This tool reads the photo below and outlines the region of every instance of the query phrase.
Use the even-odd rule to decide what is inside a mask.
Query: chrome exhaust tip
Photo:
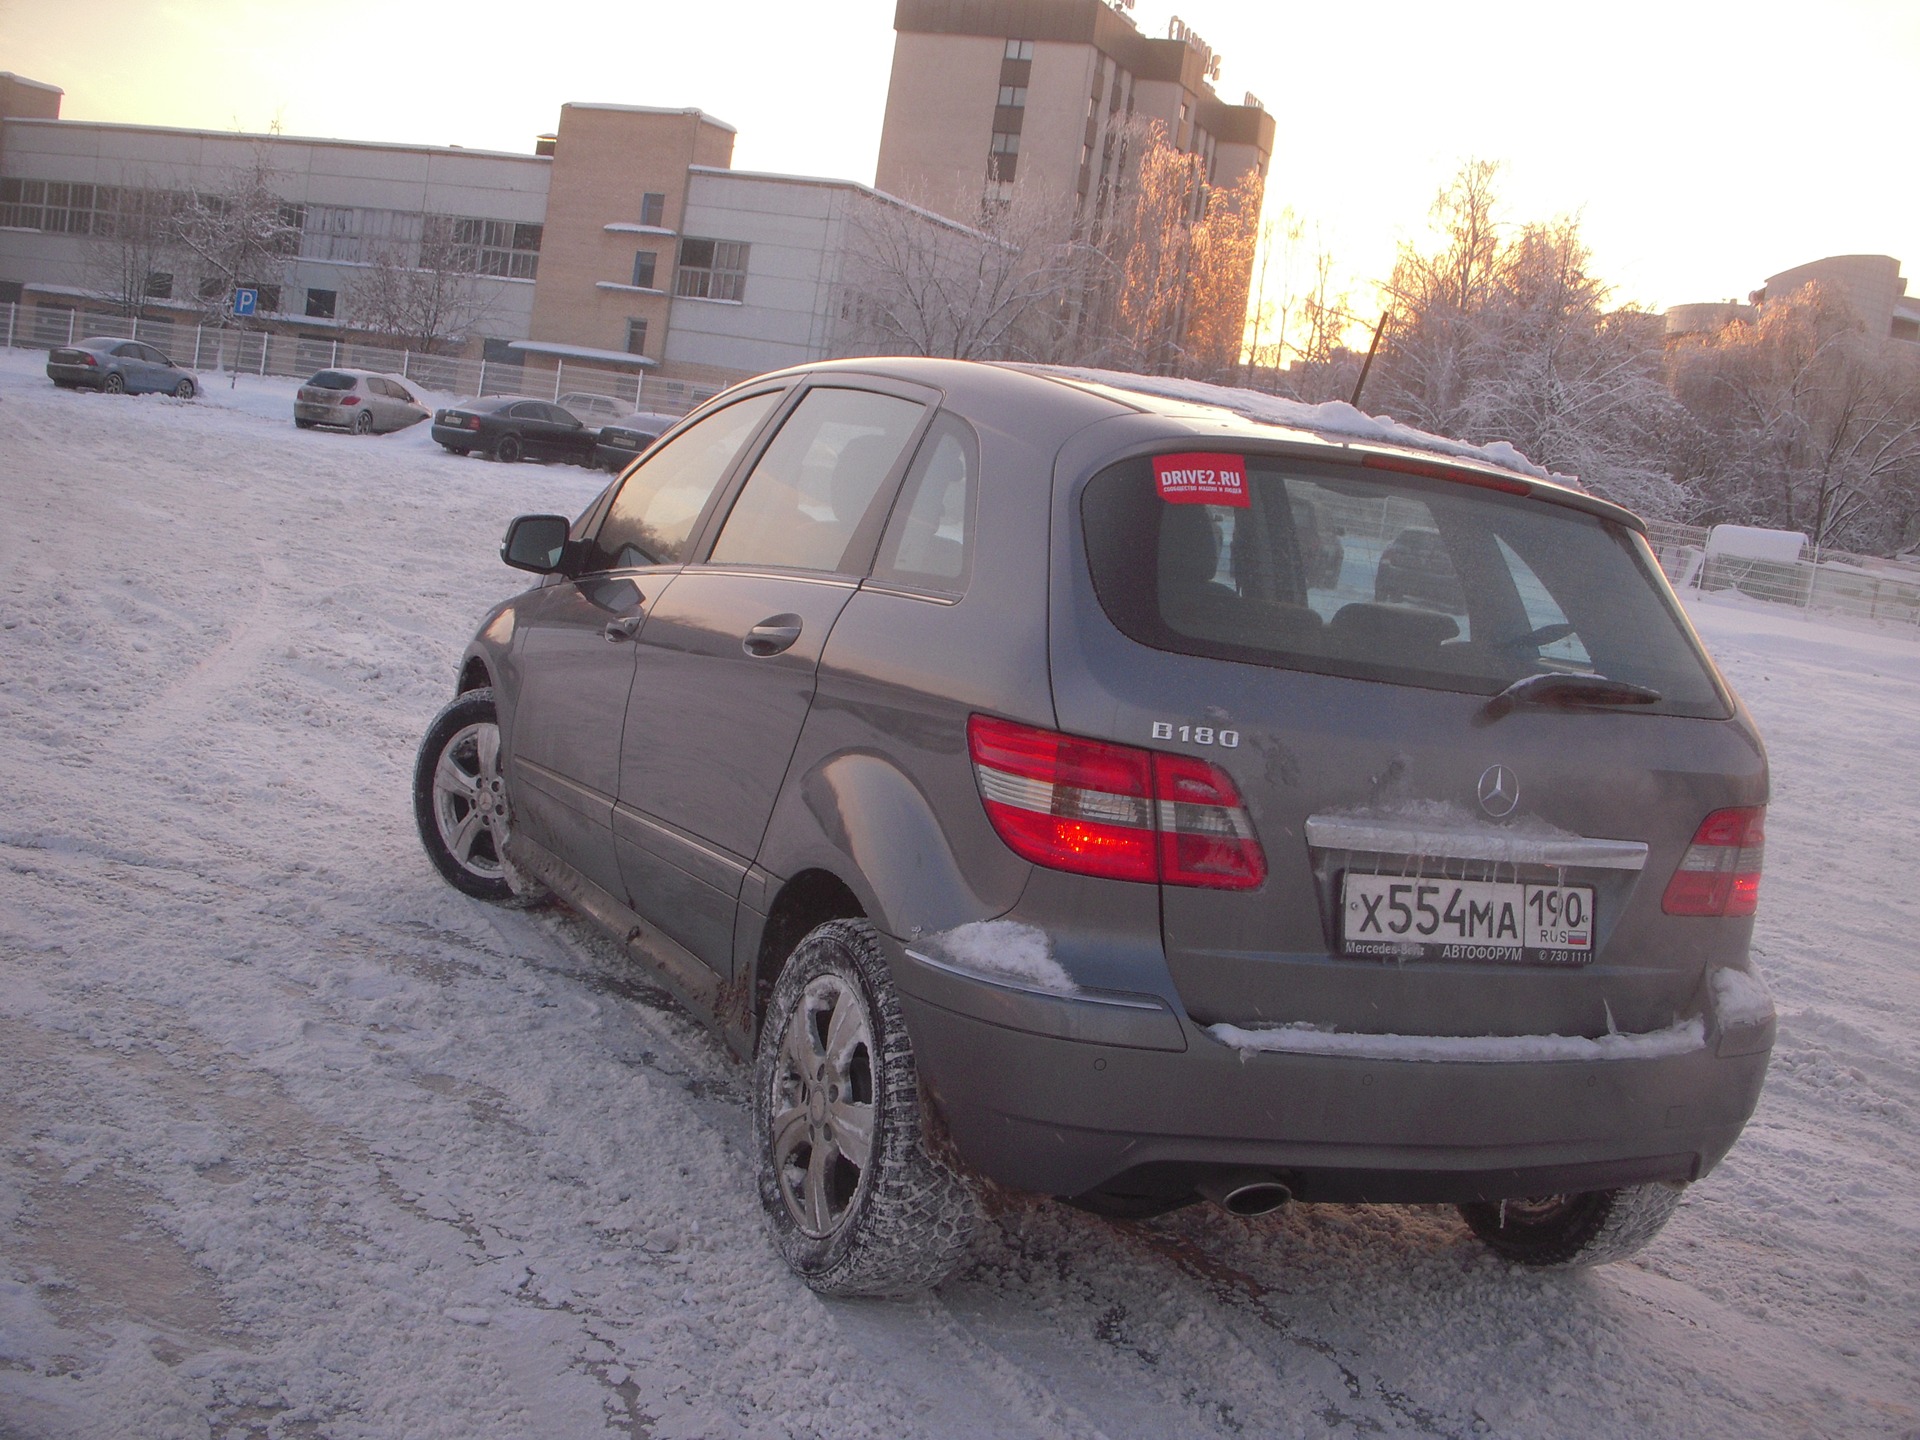
[[[1268,1214],[1287,1205],[1292,1200],[1292,1192],[1287,1185],[1269,1176],[1239,1174],[1203,1184],[1199,1187],[1201,1194],[1231,1214],[1242,1217],[1253,1217]]]

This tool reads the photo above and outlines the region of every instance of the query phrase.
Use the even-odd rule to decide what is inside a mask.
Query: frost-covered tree
[[[1485,321],[1494,299],[1499,247],[1493,183],[1498,167],[1489,162],[1472,161],[1463,166],[1450,187],[1437,195],[1430,216],[1442,246],[1431,253],[1403,243],[1386,288],[1392,310],[1391,338],[1380,358],[1374,393],[1399,419],[1435,433],[1464,437],[1471,419],[1470,398],[1487,352]]]
[[[969,359],[1048,359],[1059,308],[1071,287],[1073,252],[1070,216],[1021,196],[1008,204],[986,206],[965,225],[887,196],[857,196],[850,218],[851,256],[844,279],[846,338],[849,347],[869,352]]]
[[[1762,304],[1756,315],[1676,350],[1670,361],[1672,388],[1691,422],[1683,463],[1691,486],[1702,498],[1702,520],[1761,524],[1801,531],[1818,547],[1887,552],[1913,541],[1920,518],[1920,360],[1908,346],[1870,336],[1842,295],[1815,283]]]
[[[1094,360],[1143,371],[1218,380],[1233,379],[1241,364],[1246,336],[1250,281],[1258,242],[1263,180],[1252,172],[1231,188],[1208,185],[1202,159],[1170,145],[1160,121],[1136,121],[1127,129],[1128,164],[1115,218],[1100,246],[1114,278],[1095,325],[1083,327]]]
[[[239,288],[259,288],[269,300],[282,283],[291,258],[299,253],[302,213],[279,195],[273,183],[274,173],[265,145],[256,147],[250,163],[228,171],[219,189],[185,196],[178,212],[175,231],[179,246],[197,270],[191,295],[205,324],[234,329],[233,294]]]
[[[1669,517],[1684,507],[1685,494],[1671,479],[1670,441],[1679,413],[1663,382],[1663,330],[1656,316],[1611,306],[1611,290],[1596,274],[1575,220],[1525,224],[1507,239],[1496,215],[1493,165],[1471,161],[1436,202],[1433,214],[1443,244],[1430,254],[1404,245],[1388,284],[1393,317],[1370,388],[1368,404],[1429,430],[1479,443],[1507,440],[1552,471],[1578,477],[1590,489],[1645,513]]]
[[[127,172],[116,187],[100,187],[96,194],[96,220],[86,262],[94,288],[126,317],[139,316],[147,301],[172,299],[181,280],[176,271],[182,258],[178,221],[186,197],[139,172]]]
[[[479,248],[459,241],[452,216],[420,214],[401,233],[376,250],[348,292],[346,317],[356,328],[389,338],[414,353],[433,355],[455,350],[498,306],[504,282],[484,274]]]

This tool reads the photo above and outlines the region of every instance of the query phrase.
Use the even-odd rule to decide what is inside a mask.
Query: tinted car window
[[[356,377],[350,374],[330,370],[317,373],[307,382],[311,387],[343,391],[350,390],[355,387]]]
[[[1491,696],[1526,675],[1554,671],[1601,675],[1660,691],[1659,713],[1721,717],[1729,712],[1709,669],[1665,596],[1643,541],[1618,523],[1567,507],[1414,476],[1380,480],[1299,470],[1247,456],[1247,492],[1232,503],[1186,503],[1165,498],[1151,457],[1121,463],[1089,481],[1081,499],[1090,562],[1101,605],[1123,632],[1158,649]]]
[[[837,571],[848,563],[848,549],[880,486],[902,454],[926,411],[923,405],[897,397],[852,389],[820,387],[807,393],[762,456],[733,507],[710,558],[716,563],[741,563]]]
[[[595,538],[592,562],[595,568],[616,568],[681,560],[694,522],[740,450],[784,393],[771,391],[741,399],[703,418],[654,450],[627,475]]]
[[[969,571],[977,473],[977,445],[970,427],[953,415],[942,413],[935,418],[911,466],[881,544],[874,577],[912,587],[957,594],[963,590]]]

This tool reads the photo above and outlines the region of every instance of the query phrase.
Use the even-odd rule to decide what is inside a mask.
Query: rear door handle
[[[633,640],[642,627],[646,617],[643,613],[624,617],[608,622],[604,628],[603,633],[609,641]]]
[[[782,653],[796,643],[802,633],[802,619],[797,615],[789,613],[770,617],[751,628],[743,642],[743,647],[749,655],[764,658]]]

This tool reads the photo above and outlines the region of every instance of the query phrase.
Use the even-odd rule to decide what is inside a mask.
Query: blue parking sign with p
[[[234,293],[233,311],[236,316],[251,316],[256,313],[258,298],[258,290],[251,288],[237,288]]]

